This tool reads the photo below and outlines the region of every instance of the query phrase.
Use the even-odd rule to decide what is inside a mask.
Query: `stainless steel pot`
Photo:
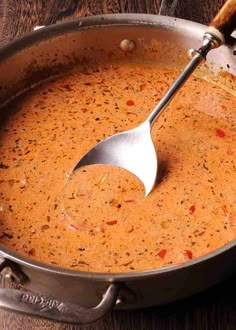
[[[235,262],[236,258],[236,241],[233,242],[207,255],[176,266],[167,267],[155,270],[118,274],[77,272],[51,266],[22,257],[1,246],[0,250],[1,262],[0,270],[4,277],[23,285],[24,290],[0,289],[0,306],[5,308],[72,323],[84,323],[91,322],[101,317],[114,307],[118,309],[132,309],[167,303],[186,297],[209,287],[221,280],[236,270]],[[117,61],[155,61],[172,66],[181,66],[187,61],[186,49],[200,46],[205,27],[193,22],[172,18],[150,15],[126,14],[128,15],[112,15],[91,17],[43,28],[13,42],[0,50],[0,102],[3,106],[1,111],[7,111],[7,103],[25,90],[54,75],[60,74],[75,64],[92,63],[102,64]],[[228,72],[233,75],[224,75],[224,83],[229,88],[235,88],[236,64],[236,50],[235,39],[231,38],[228,45],[212,51],[208,57],[208,65],[201,68],[203,74],[213,77],[219,70]],[[123,39],[129,39],[135,41],[136,49],[131,52],[124,52],[119,46]]]

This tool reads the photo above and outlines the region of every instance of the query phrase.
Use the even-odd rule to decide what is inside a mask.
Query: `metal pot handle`
[[[0,307],[13,310],[14,311],[25,313],[54,320],[71,323],[82,324],[89,323],[97,320],[102,317],[111,310],[117,301],[119,290],[119,285],[114,283],[110,284],[101,301],[97,306],[90,308],[79,306],[75,304],[63,302],[59,300],[34,293],[26,291],[0,288]]]
[[[93,322],[104,316],[107,313],[112,310],[117,301],[119,292],[122,284],[116,283],[111,283],[105,293],[100,303],[94,307],[84,307],[76,304],[68,303],[49,297],[28,291],[22,290],[0,288],[0,308],[9,309],[14,311],[28,314],[53,320],[71,323],[82,324]],[[18,265],[11,261],[2,259],[0,262],[0,272],[5,278],[14,280],[15,282],[20,283],[28,280],[27,276],[23,273]]]

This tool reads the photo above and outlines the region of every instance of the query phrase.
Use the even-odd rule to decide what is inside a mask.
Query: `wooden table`
[[[97,323],[85,326],[76,326],[61,324],[1,310],[0,313],[0,330],[43,329],[54,329],[111,330],[132,330],[161,329],[171,330],[180,329],[199,330],[209,329],[211,330],[236,330],[236,278],[234,277],[217,286],[203,293],[183,301],[168,306],[152,308],[145,310],[125,312],[113,312]],[[0,46],[32,30],[35,25],[48,25],[80,16],[96,14],[122,12],[134,12],[158,14],[160,6],[160,0],[63,0],[0,0]],[[179,0],[174,13],[170,11],[165,13],[174,14],[178,17],[182,17],[207,24],[224,0]],[[5,285],[3,280],[1,286]],[[179,283],[180,286],[185,283]]]

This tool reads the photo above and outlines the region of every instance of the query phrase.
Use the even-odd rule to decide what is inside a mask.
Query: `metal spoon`
[[[138,177],[142,182],[145,188],[145,197],[151,192],[155,184],[158,170],[157,154],[151,136],[151,128],[158,117],[179,90],[202,61],[205,60],[207,53],[212,49],[220,46],[224,41],[224,36],[231,34],[236,24],[235,20],[236,8],[236,0],[228,0],[221,10],[212,22],[204,36],[202,46],[198,49],[189,51],[192,58],[181,74],[169,89],[145,121],[139,127],[109,137],[99,143],[85,154],[78,162],[73,169],[71,174],[81,167],[94,164],[111,164],[126,169]]]

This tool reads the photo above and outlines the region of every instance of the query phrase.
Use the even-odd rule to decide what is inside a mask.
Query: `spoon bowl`
[[[158,164],[157,159],[157,154],[150,134],[151,126],[149,121],[146,121],[136,128],[111,136],[100,142],[81,158],[74,168],[72,173],[81,167],[96,164],[111,164],[125,169],[137,176],[143,184],[145,189],[145,197],[150,193],[154,186],[156,181]]]

